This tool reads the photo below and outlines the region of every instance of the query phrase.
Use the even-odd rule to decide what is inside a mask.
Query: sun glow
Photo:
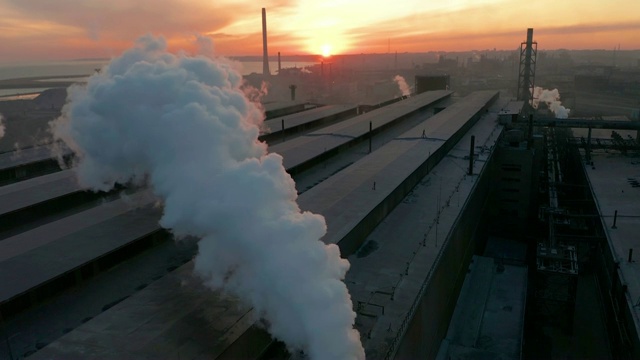
[[[326,58],[331,56],[332,54],[331,49],[331,45],[327,44],[323,44],[321,48],[321,52],[322,56]]]

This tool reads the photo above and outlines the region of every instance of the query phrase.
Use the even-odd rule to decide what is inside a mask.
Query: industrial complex
[[[622,101],[619,112],[603,113],[614,108],[602,104],[594,114],[588,106],[587,77],[577,74],[572,104],[580,110],[567,109],[536,86],[553,87],[530,28],[509,68],[514,77],[475,78],[474,67],[491,74],[501,68],[485,57],[460,70],[459,61],[442,56],[437,62],[402,70],[395,54],[395,66],[371,70],[348,66],[349,61],[362,62],[361,58],[322,62],[310,72],[279,68],[273,75],[268,63],[266,13],[263,8],[264,73],[245,76],[248,84],[270,81],[274,90],[262,99],[265,118],[258,138],[283,157],[283,165],[296,183],[300,209],[323,215],[328,226],[322,242],[336,244],[351,266],[345,279],[357,317],[355,323],[368,359],[439,359],[640,358],[640,145],[640,121],[628,102]],[[0,147],[0,359],[305,359],[307,354],[289,351],[284,343],[268,335],[268,325],[250,306],[225,293],[210,291],[193,273],[197,238],[176,238],[159,224],[164,204],[148,189],[121,183],[108,192],[90,192],[79,186],[73,167],[74,152],[62,144],[35,144],[19,149]],[[11,111],[0,107],[9,121],[33,112],[48,122],[61,111],[64,89],[53,89]],[[410,95],[400,93],[392,75],[401,74],[414,85]]]

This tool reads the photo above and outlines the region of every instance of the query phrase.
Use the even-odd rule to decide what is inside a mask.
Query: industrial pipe
[[[373,152],[372,151],[372,123],[370,120],[369,125],[369,153]]]
[[[473,134],[471,137],[470,144],[469,163],[468,175],[473,175],[473,161],[475,145],[475,137]]]

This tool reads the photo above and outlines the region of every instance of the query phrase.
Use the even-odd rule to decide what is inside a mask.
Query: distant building
[[[534,213],[535,206],[534,193],[538,188],[538,172],[541,159],[543,143],[542,136],[533,136],[533,146],[528,146],[524,131],[519,129],[507,130],[497,148],[496,166],[494,175],[495,201],[494,215],[498,218],[504,231],[517,233],[518,229],[522,229]]]
[[[448,90],[450,85],[450,75],[445,75],[425,76],[417,75],[415,77],[415,81],[416,95],[427,91],[438,90]]]
[[[507,105],[502,108],[499,113],[498,116],[499,123],[503,125],[507,125],[518,121],[518,118],[522,112],[523,107],[524,105],[524,101],[510,101]]]

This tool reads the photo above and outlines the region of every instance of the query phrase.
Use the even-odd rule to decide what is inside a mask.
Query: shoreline
[[[22,89],[45,88],[67,87],[81,81],[75,81],[72,79],[82,79],[87,77],[90,75],[66,75],[62,76],[49,76],[27,77],[0,80],[0,90]]]
[[[4,101],[25,100],[33,100],[43,92],[28,92],[26,93],[20,93],[5,95],[0,95],[0,101]]]
[[[0,101],[28,100],[32,100],[38,97],[44,91],[54,88],[67,88],[74,84],[84,83],[84,81],[76,81],[73,79],[85,79],[90,75],[60,75],[58,76],[47,76],[25,77],[0,80],[0,90],[15,90],[10,93],[2,94],[0,92]]]

